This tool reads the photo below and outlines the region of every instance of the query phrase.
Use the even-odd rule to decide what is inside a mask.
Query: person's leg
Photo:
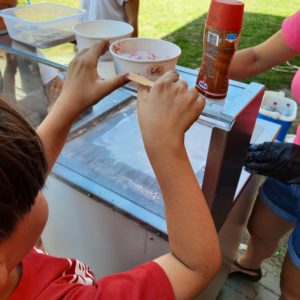
[[[300,299],[300,288],[299,284],[300,272],[300,218],[295,229],[292,233],[289,239],[288,250],[288,254],[286,255],[281,274],[281,280],[280,285],[282,294],[280,300],[296,300]],[[300,213],[299,209],[300,202],[298,208],[298,213]]]
[[[248,274],[247,279],[256,281],[260,279],[261,275],[260,266],[263,260],[271,256],[275,250],[281,237],[291,229],[293,228],[298,220],[298,201],[300,193],[300,187],[296,185],[288,185],[274,179],[268,178],[260,188],[259,195],[255,204],[248,223],[249,239],[247,250],[245,252],[238,260],[232,273],[235,273],[240,271],[244,274]],[[245,270],[245,268],[253,270],[255,271],[253,272]]]
[[[300,298],[300,289],[299,285],[300,271],[292,262],[290,257],[287,253],[282,269],[280,287],[281,287],[281,291],[282,295],[281,294],[280,300],[299,300]]]
[[[261,201],[259,197],[258,198],[253,209],[252,213],[247,226],[249,233],[249,237],[248,246],[244,254],[238,259],[238,263],[245,268],[256,269],[260,268],[260,266],[263,260],[271,256],[274,252],[278,245],[280,238],[295,226],[295,223],[285,220],[276,214]]]

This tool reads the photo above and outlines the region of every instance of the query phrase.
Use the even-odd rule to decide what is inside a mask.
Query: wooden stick
[[[129,73],[128,78],[130,80],[145,86],[153,88],[151,87],[153,87],[155,82],[152,81],[140,75],[133,73]]]

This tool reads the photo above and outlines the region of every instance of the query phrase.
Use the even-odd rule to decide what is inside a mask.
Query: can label
[[[220,30],[208,25],[206,25],[203,38],[203,51],[202,62],[196,84],[197,90],[208,98],[217,99],[222,99],[226,97],[228,88],[228,71],[232,57],[235,51],[237,45],[239,32],[224,30]]]
[[[220,39],[219,35],[210,31],[208,31],[207,34],[207,42],[215,46],[219,46],[219,41]]]
[[[208,87],[207,83],[203,80],[202,80],[200,81],[199,81],[198,85],[199,83],[199,85],[202,89],[207,90],[208,88]]]

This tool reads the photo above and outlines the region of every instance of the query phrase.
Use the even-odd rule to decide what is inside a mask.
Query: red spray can
[[[197,90],[208,99],[217,100],[222,100],[226,98],[228,87],[228,70],[233,56],[237,47],[238,42],[243,20],[244,6],[242,2],[235,0],[212,0],[210,6],[206,21],[203,39],[203,53],[201,66],[196,83]]]

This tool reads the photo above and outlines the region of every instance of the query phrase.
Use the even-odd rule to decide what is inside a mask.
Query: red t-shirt
[[[36,250],[32,250],[22,261],[22,277],[16,289],[9,299],[14,300],[41,299],[45,300],[60,299],[86,299],[90,300],[95,299],[107,299],[111,300],[118,299],[125,299],[136,300],[134,299],[150,300],[175,299],[171,285],[168,278],[165,273],[159,265],[152,261],[139,266],[129,271],[105,277],[96,282],[93,274],[89,267],[75,259],[58,258],[47,255]]]

